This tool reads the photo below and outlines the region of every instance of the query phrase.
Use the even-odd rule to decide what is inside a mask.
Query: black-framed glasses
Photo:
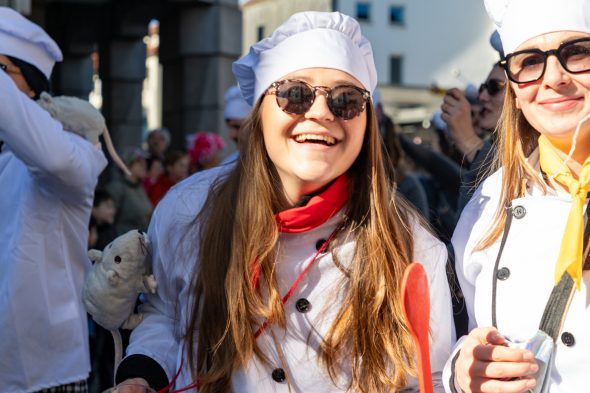
[[[479,94],[481,94],[484,90],[488,90],[487,91],[490,96],[494,96],[504,89],[506,85],[506,81],[504,79],[504,81],[496,79],[491,79],[486,82],[482,83],[479,88]]]
[[[307,112],[311,107],[315,100],[317,90],[325,95],[330,110],[335,116],[345,120],[349,120],[357,116],[365,110],[366,104],[370,97],[369,91],[353,85],[339,85],[332,88],[321,86],[313,86],[303,81],[297,80],[281,80],[272,83],[266,94],[272,94],[276,96],[277,105],[286,113],[296,115],[301,115]]]
[[[500,61],[500,65],[506,70],[507,75],[510,80],[516,83],[530,83],[539,80],[544,74],[547,62],[547,58],[551,55],[555,55],[563,68],[568,72],[574,74],[590,71],[590,37],[586,37],[563,43],[556,49],[545,51],[538,49],[529,49],[515,52],[508,55],[504,59]]]

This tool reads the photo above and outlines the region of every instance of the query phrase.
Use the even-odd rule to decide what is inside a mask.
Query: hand
[[[75,97],[61,96],[53,97],[44,91],[37,102],[40,106],[49,112],[52,117],[60,122],[65,130],[75,133],[85,138],[93,144],[97,144],[99,135],[101,135],[106,127],[104,118],[100,112],[87,101]]]
[[[445,94],[441,108],[442,112],[441,118],[447,123],[451,137],[461,152],[465,155],[472,155],[466,158],[471,161],[477,150],[481,148],[482,142],[473,127],[471,112],[471,106],[465,97],[464,93],[458,89],[454,88],[448,90]]]
[[[132,378],[124,381],[119,384],[111,390],[111,393],[151,393],[155,391],[150,388],[146,380],[142,378]]]
[[[470,332],[461,350],[455,365],[456,380],[460,388],[466,393],[489,392],[521,393],[533,388],[537,381],[532,377],[539,369],[534,357],[533,353],[527,350],[507,347],[505,338],[493,327],[487,328],[477,328]]]

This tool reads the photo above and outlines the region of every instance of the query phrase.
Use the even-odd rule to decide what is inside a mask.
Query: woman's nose
[[[305,114],[305,118],[307,119],[330,120],[334,120],[334,116],[329,108],[328,101],[328,93],[320,89],[315,89],[315,98],[313,103],[309,110]]]

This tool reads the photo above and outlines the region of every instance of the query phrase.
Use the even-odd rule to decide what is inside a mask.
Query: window
[[[369,3],[358,2],[356,6],[356,18],[360,21],[370,21],[370,18],[371,4]]]
[[[403,57],[395,55],[390,57],[390,83],[394,85],[398,85],[402,84],[402,73]]]
[[[401,26],[405,25],[405,10],[403,6],[390,6],[389,14],[390,24],[401,25]]]
[[[265,38],[265,28],[263,25],[259,25],[257,28],[257,41],[259,41]]]

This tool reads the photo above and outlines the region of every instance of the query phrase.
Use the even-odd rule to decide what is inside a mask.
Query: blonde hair
[[[189,364],[194,378],[200,382],[199,393],[231,392],[231,372],[246,366],[254,355],[268,364],[266,356],[258,346],[253,331],[261,319],[286,329],[287,322],[276,279],[275,264],[277,253],[278,230],[274,215],[287,207],[278,174],[265,149],[260,118],[261,98],[244,126],[246,140],[237,165],[227,178],[212,187],[202,212],[198,218],[203,223],[198,267],[193,275],[192,292],[194,296],[186,340],[189,350]],[[334,382],[338,374],[338,365],[344,360],[351,365],[352,373],[349,390],[374,393],[399,390],[406,385],[408,375],[415,375],[414,348],[402,311],[400,284],[405,267],[410,263],[413,255],[413,239],[408,223],[410,219],[407,206],[397,201],[386,177],[377,124],[371,103],[366,108],[367,126],[361,152],[349,170],[350,196],[340,234],[356,238],[356,248],[349,272],[348,289],[341,307],[319,349],[320,359]],[[253,260],[259,265],[261,286],[265,287],[266,302],[252,284]]]
[[[508,87],[505,97],[502,115],[497,128],[497,147],[492,170],[502,167],[502,191],[495,215],[490,229],[478,244],[475,250],[481,250],[489,247],[501,236],[506,220],[506,207],[510,205],[512,200],[523,195],[524,191],[523,185],[531,182],[546,190],[546,184],[539,179],[538,171],[529,164],[527,158],[538,146],[538,133],[529,123],[520,109],[516,108],[516,98],[513,89]]]

